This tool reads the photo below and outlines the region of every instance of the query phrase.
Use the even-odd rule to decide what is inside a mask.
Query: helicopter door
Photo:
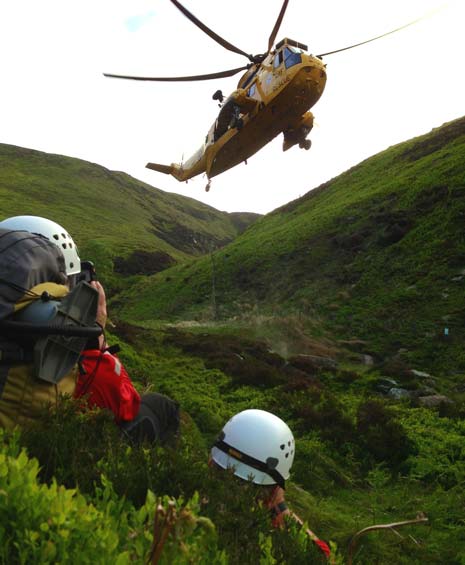
[[[239,116],[239,109],[232,95],[227,98],[220,111],[217,119],[215,124],[215,128],[213,138],[215,142],[230,129],[233,120]]]

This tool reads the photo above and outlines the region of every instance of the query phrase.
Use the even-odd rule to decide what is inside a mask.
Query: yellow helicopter
[[[143,77],[119,75],[104,73],[106,77],[144,81],[178,82],[185,81],[201,81],[229,77],[245,70],[235,90],[225,99],[220,89],[213,94],[213,99],[218,101],[221,108],[217,118],[209,130],[200,148],[185,163],[166,165],[148,162],[147,168],[171,175],[181,182],[205,172],[208,179],[206,191],[210,190],[211,178],[218,175],[251,157],[279,134],[283,132],[283,152],[296,145],[308,151],[312,143],[307,137],[313,127],[314,117],[310,110],[322,95],[326,82],[326,67],[322,58],[375,40],[400,30],[416,22],[411,22],[401,27],[357,44],[314,56],[306,53],[307,46],[286,37],[274,46],[275,40],[290,0],[284,0],[278,17],[269,38],[267,51],[263,54],[251,55],[228,42],[200,21],[177,0],[170,1],[192,22],[219,44],[228,50],[247,57],[249,64],[238,68],[202,75],[171,77]]]

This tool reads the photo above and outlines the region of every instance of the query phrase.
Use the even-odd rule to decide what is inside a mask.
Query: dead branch
[[[360,538],[362,536],[372,531],[379,530],[390,530],[392,531],[402,538],[402,536],[395,529],[401,527],[408,525],[423,523],[428,523],[428,518],[421,512],[417,515],[416,519],[393,523],[387,524],[382,524],[370,526],[363,529],[356,533],[352,538],[349,544],[348,551],[348,565],[352,565],[353,555],[355,550],[356,544]]]
[[[155,514],[154,521],[153,543],[147,562],[152,565],[156,565],[159,561],[161,553],[168,537],[176,521],[177,516],[175,504],[173,501],[168,501],[168,510],[166,511],[162,504],[158,503]]]

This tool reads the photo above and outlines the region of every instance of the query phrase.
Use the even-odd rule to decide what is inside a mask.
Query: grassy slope
[[[269,409],[288,421],[297,437],[297,455],[288,492],[288,501],[322,538],[336,541],[344,553],[351,534],[369,524],[413,518],[418,510],[426,511],[432,526],[404,530],[406,538],[401,542],[392,534],[369,534],[359,546],[358,564],[460,563],[465,550],[463,531],[463,418],[442,416],[438,412],[393,402],[392,409],[407,431],[413,445],[400,473],[390,473],[391,458],[373,459],[372,447],[391,446],[390,455],[397,453],[395,428],[390,436],[383,433],[389,426],[372,425],[374,437],[370,443],[356,428],[357,410],[365,398],[373,396],[371,374],[327,371],[318,375],[321,389],[305,376],[290,382],[274,354],[263,364],[260,349],[255,360],[246,342],[234,343],[228,353],[217,335],[205,344],[205,328],[200,329],[202,340],[190,336],[191,354],[181,347],[183,336],[117,324],[122,347],[121,357],[141,391],[148,385],[177,399],[194,423],[195,444],[169,475],[157,477],[158,467],[144,475],[144,465],[121,469],[121,460],[115,459],[112,445],[105,454],[103,467],[97,456],[100,439],[84,447],[89,461],[88,470],[98,474],[104,471],[113,479],[120,477],[124,493],[128,487],[145,491],[147,480],[157,494],[190,494],[199,484],[211,442],[230,415],[248,407]],[[259,303],[260,309],[299,311],[299,323],[320,317],[333,332],[342,331],[337,325],[349,321],[358,332],[357,312],[374,312],[383,298],[392,301],[396,280],[406,285],[405,263],[415,261],[425,269],[424,280],[437,276],[433,256],[437,262],[447,256],[448,276],[461,269],[461,256],[457,247],[434,243],[442,232],[451,233],[460,209],[460,180],[463,176],[463,134],[461,140],[442,143],[433,135],[401,145],[370,160],[314,192],[259,221],[235,243],[211,257],[186,264],[143,282],[134,296],[140,303],[126,303],[121,312],[131,319],[156,319],[160,310],[164,316],[203,315],[211,310],[212,269],[214,265],[218,313],[225,316],[251,310]],[[96,210],[87,208],[82,195],[75,202],[82,215],[77,219],[68,199],[69,210],[54,200],[53,209],[76,222],[75,229],[90,239],[98,237],[89,218]],[[68,439],[59,426],[59,441],[50,441],[47,427],[42,438],[28,445],[32,453],[43,447],[42,468],[49,468],[48,448],[53,445],[60,455],[80,428],[67,429]],[[48,185],[72,186],[57,157]],[[249,534],[232,529],[232,518],[224,512],[216,527],[242,541]],[[406,151],[427,149],[432,139],[441,148],[421,159],[407,161]],[[104,223],[104,244],[119,246],[121,242],[112,222]],[[63,469],[79,483],[83,478],[82,460],[73,466],[63,457]],[[46,186],[25,172],[35,167],[22,164],[27,194],[34,195],[34,182]],[[3,195],[5,215],[18,212],[10,191]],[[47,211],[42,192],[36,195],[34,212]],[[6,173],[1,188],[20,185],[18,173],[15,182]],[[198,355],[200,342],[212,351],[208,360]],[[257,563],[243,550],[239,559],[230,562]],[[384,330],[372,336],[373,347],[383,338]],[[207,484],[207,498],[214,502],[215,491]],[[418,247],[401,246],[412,237]],[[128,225],[120,235],[132,240]],[[432,169],[425,159],[436,159],[437,166]],[[432,176],[425,190],[428,166]],[[111,174],[97,168],[95,176]],[[402,238],[387,245],[407,228]],[[419,547],[407,537],[411,532]],[[291,316],[289,331],[296,328]],[[394,177],[383,172],[389,167]]]
[[[83,250],[91,253],[99,243],[109,256],[126,256],[134,250],[163,251],[177,259],[198,255],[231,241],[250,222],[258,216],[248,214],[231,216],[187,197],[167,193],[136,180],[124,173],[110,171],[100,166],[73,158],[50,154],[9,145],[0,145],[0,181],[1,217],[23,214],[34,214],[49,217],[67,228]]]
[[[246,233],[214,255],[165,272],[145,281],[125,296],[120,315],[128,319],[174,318],[207,316],[211,312],[213,282],[217,312],[224,317],[234,316],[259,307],[261,312],[297,312],[309,318],[321,319],[331,334],[343,338],[359,337],[369,341],[369,351],[380,356],[394,352],[401,347],[411,349],[413,358],[437,369],[446,365],[461,371],[465,370],[465,361],[460,351],[465,300],[463,291],[465,262],[465,241],[463,237],[463,218],[465,211],[465,117],[420,137],[393,147],[369,159],[303,197],[279,209],[255,223]],[[445,326],[450,327],[451,337],[445,348],[440,338]]]

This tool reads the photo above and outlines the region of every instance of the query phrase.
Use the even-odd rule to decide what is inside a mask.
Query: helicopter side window
[[[281,51],[277,52],[274,59],[274,68],[278,68],[282,62],[283,60],[283,52]]]
[[[297,64],[301,63],[301,55],[299,52],[291,51],[288,47],[284,47],[284,57],[285,67],[288,68]]]
[[[248,96],[252,98],[256,91],[256,84],[254,83],[249,89],[247,93]]]
[[[241,82],[240,86],[245,89],[251,82],[255,76],[260,67],[259,65],[255,65],[249,69],[241,80]]]

